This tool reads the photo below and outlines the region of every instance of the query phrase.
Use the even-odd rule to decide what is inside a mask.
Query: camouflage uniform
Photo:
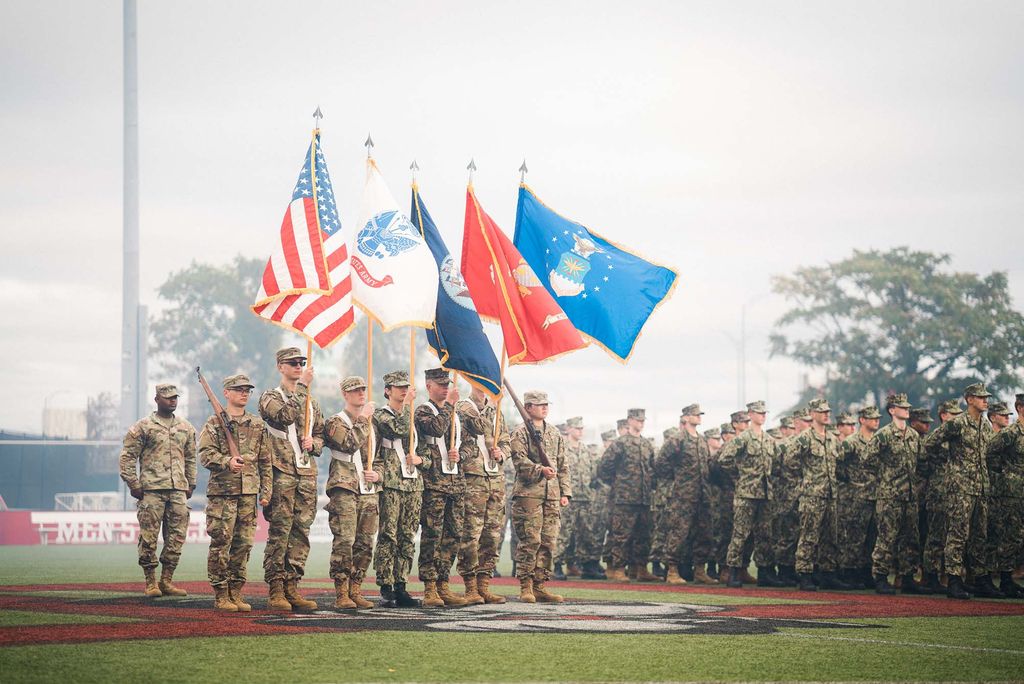
[[[753,429],[748,429],[723,446],[718,455],[719,467],[728,472],[736,472],[736,482],[733,503],[733,528],[726,561],[729,568],[745,568],[744,549],[749,539],[753,540],[754,559],[757,566],[761,567],[769,564],[772,557],[770,534],[770,502],[773,498],[772,485],[770,475],[777,448],[775,441],[765,433],[756,434]]]
[[[560,513],[560,532],[557,546],[553,561],[557,565],[565,563],[571,566],[578,566],[582,562],[578,554],[579,524],[589,524],[580,513],[589,511],[590,495],[589,478],[592,471],[590,453],[587,445],[580,440],[573,446],[566,440],[565,451],[574,496],[569,506]]]
[[[878,533],[872,556],[872,572],[876,577],[887,576],[892,572],[904,577],[913,574],[918,564],[918,519],[917,504],[914,486],[920,450],[920,439],[918,433],[907,425],[901,432],[894,423],[890,423],[876,432],[871,444],[871,460],[875,462],[878,473],[876,515]]]
[[[771,520],[771,533],[774,559],[779,566],[793,569],[795,565],[800,520],[799,505],[801,476],[800,469],[786,464],[786,455],[795,448],[797,435],[791,435],[778,443],[772,471],[772,488],[773,496]]]
[[[454,464],[458,472],[447,474],[442,472],[442,449],[446,452],[452,443],[453,407],[447,402],[439,405],[431,401],[416,408],[414,418],[418,439],[417,454],[424,460],[420,467],[425,482],[421,512],[421,533],[418,569],[420,581],[447,582],[458,550],[463,528],[465,481],[462,464]]]
[[[712,516],[714,529],[713,558],[720,568],[726,567],[728,550],[732,535],[734,516],[733,501],[735,496],[736,476],[735,467],[723,468],[720,461],[721,449],[712,456],[709,463],[711,487],[710,504],[713,512]],[[736,434],[732,423],[723,423],[720,428],[721,435]],[[727,443],[723,436],[722,449]]]
[[[938,429],[928,434],[923,440],[922,461],[922,468],[927,471],[927,487],[924,493],[927,516],[926,533],[923,551],[923,567],[926,572],[937,576],[944,574],[944,552],[947,527],[946,508],[947,485],[945,473],[949,458],[949,444]],[[962,413],[958,400],[948,400],[939,405],[939,413],[946,413],[954,416]]]
[[[515,551],[518,541],[514,527],[511,523],[512,491],[514,486],[515,478],[515,467],[511,459],[506,459],[503,464],[503,471],[505,486],[505,506],[504,521],[501,531],[498,547],[499,557],[507,535],[509,544],[510,557],[514,560],[515,556]]]
[[[569,547],[571,551],[570,560],[576,565],[583,566],[589,563],[598,563],[601,557],[604,532],[597,508],[598,491],[591,485],[596,483],[597,453],[595,445],[586,445],[580,442],[577,457],[573,460],[571,448],[567,446],[570,476],[573,497],[566,515],[563,511],[563,518],[569,518],[572,522],[572,534]]]
[[[990,514],[990,564],[993,571],[1003,573],[1012,573],[1024,549],[1024,426],[1019,420],[994,436],[988,445],[987,456],[992,492]]]
[[[611,518],[608,539],[608,559],[610,568],[620,569],[627,565],[634,567],[646,566],[650,551],[652,474],[654,461],[654,452],[649,442],[644,437],[627,434],[616,439],[606,450],[600,463],[598,473],[601,480],[608,484],[611,489]]]
[[[871,556],[875,541],[876,522],[875,513],[877,495],[876,491],[878,478],[877,467],[871,456],[871,442],[858,431],[843,441],[840,448],[840,459],[837,465],[837,476],[839,487],[838,507],[840,556],[840,566],[845,570],[862,570],[871,566]]]
[[[677,436],[669,438],[662,447],[655,465],[656,477],[665,483],[667,499],[671,504],[667,510],[667,536],[664,552],[658,559],[667,565],[680,564],[702,566],[712,560],[712,533],[708,507],[709,495],[709,463],[710,455],[706,439],[701,434],[693,435],[684,430]]]
[[[824,573],[833,572],[837,566],[836,483],[836,468],[840,442],[835,436],[827,432],[820,436],[813,427],[797,436],[791,450],[785,455],[786,467],[799,467],[802,474],[799,505],[800,517],[800,534],[796,555],[796,571],[801,574],[813,573],[815,562]]]
[[[143,494],[136,507],[140,530],[138,545],[139,565],[149,571],[157,566],[156,546],[162,528],[164,544],[159,560],[165,572],[173,573],[179,561],[189,522],[188,496],[195,489],[197,476],[196,436],[194,427],[190,423],[175,416],[165,419],[155,413],[135,423],[126,434],[120,456],[120,476],[129,489],[142,490]]]
[[[388,405],[376,410],[373,417],[374,428],[379,439],[378,448],[379,467],[383,472],[378,535],[374,558],[376,582],[380,587],[405,582],[412,569],[415,547],[415,536],[419,528],[423,486],[421,471],[423,463],[410,470],[406,469],[407,474],[415,473],[415,477],[403,477],[403,464],[396,449],[397,444],[401,443],[403,454],[408,454],[410,448],[409,431],[413,408],[406,406],[397,415]]]

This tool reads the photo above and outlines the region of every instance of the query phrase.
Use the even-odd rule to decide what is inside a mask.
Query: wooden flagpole
[[[415,337],[415,328],[409,327],[409,334],[410,356],[409,378],[410,386],[415,387],[415,362],[416,358]],[[415,429],[413,417],[414,407],[410,406],[409,442],[410,456],[414,447],[414,431]]]
[[[372,401],[373,375],[373,327],[374,323],[373,319],[368,317],[367,320],[368,325],[367,332],[367,401]],[[372,469],[375,446],[372,419],[370,420],[369,443],[369,452],[367,456],[368,469]]]
[[[305,404],[304,419],[304,428],[305,436],[311,437],[312,433],[312,427],[310,419],[312,401],[311,386],[308,390]],[[311,366],[313,348],[311,339],[307,343],[307,364]]]

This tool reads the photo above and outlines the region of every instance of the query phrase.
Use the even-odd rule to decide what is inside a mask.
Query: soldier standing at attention
[[[926,510],[926,527],[923,544],[923,575],[926,584],[933,594],[938,594],[946,591],[939,578],[945,577],[944,564],[944,552],[946,529],[946,501],[945,468],[949,459],[948,444],[937,429],[923,438],[922,462],[918,470],[926,473],[924,493],[923,497]],[[937,409],[941,426],[962,412],[957,399],[942,401]]]
[[[585,558],[581,574],[581,579],[607,579],[607,575],[600,563],[602,556],[607,557],[607,539],[610,517],[610,488],[599,479],[598,470],[603,455],[618,436],[617,430],[608,430],[601,433],[602,444],[598,452],[593,456],[591,481],[589,485],[594,497],[592,506],[594,513],[593,525],[595,549],[595,554],[589,567]]]
[[[1008,409],[1006,402],[999,401],[991,402],[987,415],[995,434],[997,434],[1010,425],[1010,418],[1014,413]]]
[[[473,386],[469,400],[460,401],[456,406],[464,433],[460,453],[460,462],[463,466],[466,484],[463,529],[458,556],[458,569],[466,588],[465,599],[472,604],[505,604],[505,598],[489,592],[490,581],[496,564],[501,528],[504,522],[505,484],[503,471],[505,458],[510,454],[510,438],[503,425],[498,426],[499,432],[495,439],[496,408],[481,388]]]
[[[707,505],[712,534],[711,543],[711,560],[708,565],[707,574],[710,578],[718,580],[720,571],[718,564],[718,551],[720,542],[721,510],[721,493],[720,474],[714,471],[717,454],[723,445],[720,428],[716,427],[704,431],[704,436],[707,441],[709,450],[709,499]]]
[[[1014,582],[1012,575],[1017,560],[1024,551],[1024,464],[1024,394],[1017,394],[1014,406],[1017,412],[1018,419],[1012,426],[1006,427],[993,437],[987,448],[987,459],[992,487],[990,525],[989,529],[992,571],[1000,573],[999,591],[1009,598],[1021,598],[1024,594],[1021,587]]]
[[[211,473],[207,488],[207,530],[210,540],[208,559],[208,576],[215,593],[214,609],[226,612],[250,612],[252,607],[242,598],[242,589],[246,581],[246,568],[253,543],[257,522],[257,498],[262,507],[270,503],[272,483],[272,455],[269,438],[259,417],[245,410],[253,386],[246,374],[237,374],[225,378],[222,384],[230,430],[238,448],[239,457],[231,457],[226,436],[219,417],[211,415],[200,434],[198,455],[201,462]]]
[[[175,416],[178,399],[177,387],[172,384],[161,384],[156,386],[154,401],[157,408],[155,412],[133,424],[126,434],[119,460],[121,478],[126,484],[132,497],[138,500],[137,512],[140,528],[138,547],[139,565],[143,568],[146,584],[145,593],[146,597],[185,596],[186,592],[173,585],[172,578],[180,557],[189,522],[188,500],[195,489],[197,473],[195,430],[191,424]],[[164,536],[164,546],[159,559],[162,569],[159,584],[156,579],[157,556],[156,549],[161,528]]]
[[[645,409],[633,408],[628,411],[627,425],[628,433],[616,439],[604,453],[598,471],[600,479],[611,487],[612,506],[609,539],[609,565],[607,576],[609,580],[622,582],[630,580],[623,570],[627,563],[639,581],[658,581],[658,577],[648,572],[646,565],[650,547],[651,519],[650,503],[654,454],[650,443],[640,435],[645,421]]]
[[[666,547],[673,510],[678,502],[669,502],[669,491],[672,486],[673,471],[667,468],[660,477],[657,468],[652,471],[651,522],[652,531],[649,558],[651,563],[652,573],[662,579],[667,576],[668,562],[663,566],[662,562],[670,555]],[[663,431],[663,445],[679,435],[679,427],[672,427]],[[649,438],[653,449],[654,444],[653,438]],[[679,558],[672,562],[678,564]]]
[[[564,561],[567,566],[567,575],[573,577],[581,576],[580,564],[583,553],[593,551],[586,549],[588,528],[593,526],[593,511],[590,505],[592,492],[589,486],[594,471],[593,462],[589,447],[581,441],[583,430],[583,417],[577,416],[566,420],[565,451],[573,495],[570,505],[561,512],[559,542],[559,552],[556,556],[554,578],[559,579],[560,564]]]
[[[812,424],[809,411],[804,407],[792,413],[790,434],[779,445],[773,465],[772,489],[773,493],[771,533],[775,559],[778,566],[778,574],[775,578],[779,586],[796,586],[798,581],[795,568],[795,560],[800,524],[799,502],[801,479],[801,473],[798,468],[786,466],[785,456],[793,447],[797,435],[810,429]]]
[[[373,425],[379,440],[378,457],[383,475],[377,543],[374,555],[376,582],[380,587],[382,607],[417,607],[421,604],[406,591],[406,579],[411,571],[415,548],[414,538],[419,528],[423,483],[420,471],[424,461],[416,454],[415,444],[410,442],[410,429],[416,389],[410,385],[409,372],[402,370],[385,373],[383,377],[386,406],[376,410],[373,416]]]
[[[453,385],[449,371],[442,368],[436,368],[425,371],[428,402],[416,408],[414,418],[418,438],[417,453],[423,461],[424,490],[421,512],[421,536],[418,562],[419,576],[425,587],[423,605],[432,607],[447,606],[461,607],[467,605],[466,599],[450,591],[449,577],[462,535],[464,510],[465,482],[459,448],[463,439],[461,423],[454,413],[454,406],[460,398],[457,386]]]
[[[333,539],[330,561],[330,577],[334,580],[336,595],[334,607],[339,609],[372,608],[373,604],[361,596],[361,584],[370,562],[373,548],[373,536],[377,531],[379,516],[379,496],[376,484],[381,478],[379,462],[371,464],[373,402],[367,402],[367,382],[360,376],[348,376],[341,381],[340,386],[345,403],[344,409],[326,421],[324,441],[331,455],[326,492],[330,499],[326,507]]]
[[[722,447],[711,460],[711,475],[718,482],[719,494],[715,505],[718,515],[718,525],[715,532],[715,558],[718,565],[720,582],[727,580],[727,553],[732,534],[734,518],[733,499],[734,499],[737,474],[734,462],[725,468],[720,460],[724,447],[749,425],[749,416],[743,411],[731,413],[730,422],[721,424],[720,428]]]
[[[924,593],[934,593],[927,585],[923,560],[923,551],[927,534],[927,512],[926,497],[929,486],[930,472],[930,464],[925,449],[926,439],[929,433],[933,419],[926,407],[911,408],[908,423],[919,435],[921,448],[918,455],[917,468],[914,488],[917,505],[918,525],[918,563],[922,569],[922,583],[920,587]]]
[[[871,456],[871,441],[878,429],[881,415],[877,407],[869,406],[858,410],[859,430],[842,441],[837,469],[840,491],[838,505],[841,580],[847,584],[875,588],[871,565],[871,555],[875,542],[875,519],[877,476],[878,465]]]

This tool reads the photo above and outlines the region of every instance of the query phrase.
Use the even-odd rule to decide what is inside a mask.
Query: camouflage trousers
[[[771,532],[774,560],[777,564],[787,566],[795,566],[796,552],[800,529],[799,499],[778,499],[771,502],[772,513]]]
[[[155,568],[158,563],[156,552],[159,535],[163,533],[164,545],[159,561],[165,570],[173,571],[178,564],[189,524],[189,509],[187,503],[187,492],[180,490],[146,490],[137,504],[137,513],[140,529],[138,544],[139,565],[145,568]]]
[[[1014,570],[1024,549],[1024,497],[1000,497],[990,499],[989,528],[988,532],[990,553],[989,567],[992,572],[1010,572]]]
[[[676,564],[702,566],[713,559],[713,544],[710,514],[705,497],[697,496],[697,498],[688,500],[684,497],[667,508],[665,514],[666,539],[664,552],[659,559],[666,565]]]
[[[374,554],[374,565],[377,584],[381,586],[405,582],[412,569],[415,547],[415,536],[419,528],[422,491],[405,491],[385,488],[380,495],[380,506],[378,537]]]
[[[733,518],[732,533],[727,554],[726,562],[729,567],[744,568],[749,562],[744,555],[748,542],[752,542],[754,562],[758,566],[768,565],[772,556],[770,533],[770,510],[771,502],[763,499],[751,499],[735,496],[733,504]]]
[[[644,504],[617,504],[612,505],[607,556],[610,567],[620,569],[627,565],[635,567],[646,566],[650,553],[651,513],[649,506]]]
[[[457,563],[459,574],[465,577],[480,574],[493,575],[498,555],[498,545],[504,523],[505,499],[505,484],[500,480],[483,476],[467,475],[462,534]]]
[[[511,512],[512,502],[512,498],[511,494],[512,490],[511,486],[506,486],[505,495],[505,503],[504,518],[498,544],[498,552],[499,558],[507,536],[508,538],[511,558],[515,559],[515,551],[518,541],[514,527],[511,522],[512,518]]]
[[[944,554],[947,525],[945,503],[939,492],[929,490],[925,497],[926,502],[927,528],[922,557],[924,571],[940,575],[945,574],[944,567]]]
[[[906,501],[879,498],[876,503],[876,511],[877,537],[872,554],[872,571],[874,575],[888,575],[893,572],[901,576],[914,573],[917,567],[919,558],[918,507],[915,500]]]
[[[857,569],[869,567],[872,563],[871,557],[877,535],[876,532],[875,501],[847,496],[838,499],[839,555],[840,567],[844,569]]]
[[[569,542],[569,561],[581,566],[588,562],[599,562],[601,558],[605,529],[594,501],[577,501],[573,500],[568,508],[562,510],[563,522],[571,520],[572,528],[572,535]]]
[[[303,576],[305,563],[309,553],[309,530],[315,518],[317,502],[317,482],[315,477],[291,475],[275,469],[273,473],[273,485],[268,536],[263,563],[265,581],[298,579]]]
[[[418,572],[420,581],[448,581],[451,569],[457,553],[462,534],[464,509],[464,493],[450,493],[437,490],[427,489],[423,492],[421,512],[421,533],[418,563]]]
[[[711,507],[713,511],[714,529],[714,544],[713,559],[721,566],[727,566],[727,560],[728,550],[732,535],[734,519],[734,493],[731,489],[719,487],[713,490]]]
[[[822,572],[831,572],[836,570],[838,557],[838,543],[836,519],[835,515],[837,502],[834,498],[815,497],[801,497],[799,505],[800,519],[800,534],[797,547],[795,562],[797,572],[803,574],[813,573],[816,564]]]
[[[649,561],[659,561],[666,557],[667,553],[668,523],[667,507],[660,492],[655,491],[652,496],[656,501],[650,507],[651,527]]]
[[[329,569],[329,576],[333,579],[353,579],[356,583],[360,582],[370,564],[373,548],[373,538],[378,526],[379,512],[379,494],[361,494],[337,487],[328,492],[330,500],[325,508],[333,538]]]
[[[247,576],[246,569],[254,539],[257,522],[257,494],[229,496],[208,496],[206,512],[207,533],[210,538],[207,569],[210,583],[214,586],[223,585],[230,581],[245,581]]]
[[[556,564],[568,563],[574,565],[578,564],[575,558],[574,538],[575,534],[575,521],[573,512],[577,502],[571,500],[569,506],[562,511],[563,515],[560,522],[560,531],[554,555],[553,562]]]
[[[946,541],[944,551],[946,571],[949,575],[965,578],[968,570],[972,571],[975,576],[988,574],[987,561],[987,531],[988,509],[986,497],[959,493],[953,493],[949,498],[946,505],[947,525]]]
[[[560,501],[535,498],[517,497],[512,500],[512,521],[518,537],[518,542],[514,559],[516,563],[516,574],[519,579],[532,577],[535,581],[544,582],[549,580],[553,565],[553,555],[560,528]]]

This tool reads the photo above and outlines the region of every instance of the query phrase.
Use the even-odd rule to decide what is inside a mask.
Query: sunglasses
[[[252,388],[230,388],[229,392],[230,391],[237,392],[243,394],[249,394],[252,392]]]
[[[289,360],[282,362],[285,364],[294,367],[305,367],[307,362],[304,360]]]

